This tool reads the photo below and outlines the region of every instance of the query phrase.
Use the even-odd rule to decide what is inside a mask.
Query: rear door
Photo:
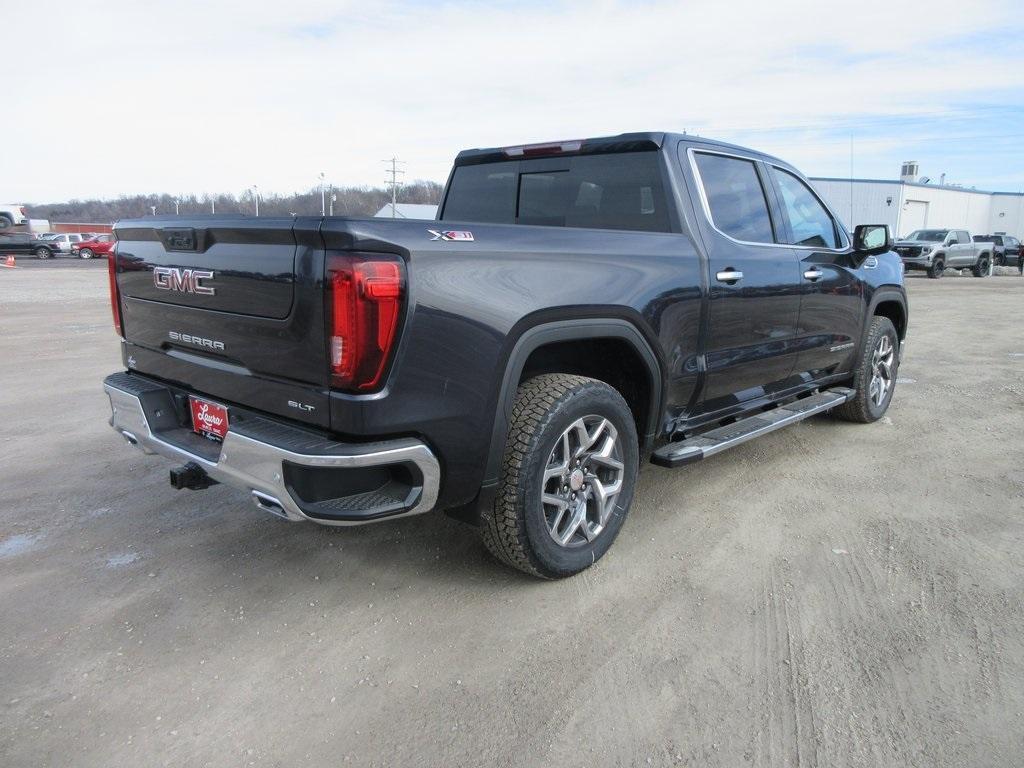
[[[322,290],[323,254],[319,219],[216,217],[175,219],[148,218],[118,223],[116,258],[128,368],[173,381],[217,398],[324,426],[328,423],[326,348]]]
[[[796,251],[782,241],[775,201],[763,164],[753,157],[696,145],[683,149],[682,161],[693,174],[702,210],[697,217],[710,263],[709,326],[705,347],[706,373],[700,412],[719,411],[785,388],[795,365],[797,353],[796,341],[800,302],[800,281]]]
[[[797,250],[800,266],[800,312],[797,342],[799,349],[795,373],[803,382],[817,380],[851,369],[863,323],[862,281],[851,259],[849,242],[844,228],[806,181],[786,167],[770,165],[770,174],[782,211],[786,240]],[[873,269],[878,260],[867,260],[863,269]]]

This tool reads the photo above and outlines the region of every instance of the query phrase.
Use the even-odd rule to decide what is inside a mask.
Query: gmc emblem
[[[201,270],[164,267],[153,267],[153,278],[154,286],[158,289],[205,295],[215,295],[215,288],[202,285],[200,281],[214,278],[214,272],[209,270]]]

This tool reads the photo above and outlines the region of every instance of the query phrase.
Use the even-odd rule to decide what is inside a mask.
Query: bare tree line
[[[178,196],[167,194],[134,195],[105,200],[72,200],[64,203],[30,204],[26,206],[31,218],[60,222],[111,223],[120,219],[150,216],[154,206],[158,215],[174,214],[176,201],[180,215],[211,213],[212,207],[218,213],[242,213],[251,215],[255,213],[254,193],[250,190],[240,195],[228,193]],[[338,216],[371,216],[391,201],[389,189],[369,187],[340,187],[327,189],[328,206],[331,193],[335,194],[334,213]],[[307,191],[286,195],[260,193],[259,208],[260,215],[319,215],[321,211],[321,194],[318,186]],[[402,186],[398,202],[411,203],[438,204],[443,186],[433,181],[415,181]]]

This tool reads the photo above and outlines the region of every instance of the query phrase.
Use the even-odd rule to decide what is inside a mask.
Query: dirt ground
[[[243,494],[221,486],[202,492],[175,491],[167,484],[167,461],[132,450],[110,430],[101,379],[120,366],[102,265],[41,265],[0,272],[0,763],[6,766],[613,766],[1020,766],[1024,742],[1024,278],[908,278],[912,316],[907,355],[889,417],[870,427],[817,418],[682,470],[645,467],[630,518],[607,558],[578,578],[542,584],[489,560],[472,529],[438,514],[372,527],[338,530],[284,522],[256,510]]]

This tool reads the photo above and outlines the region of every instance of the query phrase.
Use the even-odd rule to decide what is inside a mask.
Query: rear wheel
[[[37,258],[42,259],[46,259],[50,258],[52,254],[50,250],[44,247],[40,247],[35,249],[34,253]]]
[[[928,271],[928,276],[933,279],[937,279],[941,278],[945,268],[944,260],[940,258],[934,260]]]
[[[484,544],[493,555],[510,566],[541,578],[559,578],[581,572],[602,557],[616,537],[630,508],[639,464],[637,432],[629,407],[617,391],[602,381],[568,374],[545,374],[524,382],[517,391],[505,452],[499,489],[493,508],[484,515],[481,528]]]
[[[82,248],[79,253],[80,257],[83,259],[89,259],[93,258],[95,254],[91,249],[87,248]]]
[[[862,423],[874,422],[883,416],[889,407],[895,387],[899,364],[899,339],[895,327],[887,317],[875,316],[870,325],[856,369],[853,384],[855,397],[835,410],[835,414],[845,420]]]
[[[973,276],[979,278],[989,276],[990,266],[990,256],[987,254],[983,254],[972,268]]]
[[[0,215],[0,230],[12,227],[13,226],[13,222],[10,218],[5,215]]]

